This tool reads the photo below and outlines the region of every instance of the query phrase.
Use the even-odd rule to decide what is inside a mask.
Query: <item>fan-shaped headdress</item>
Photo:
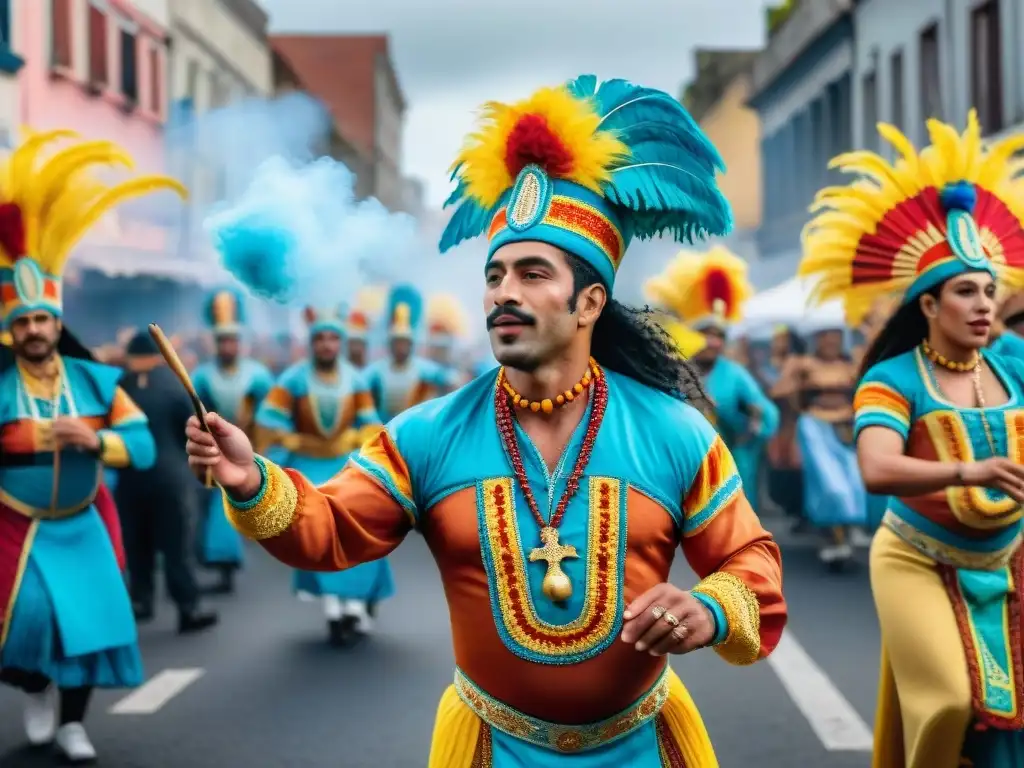
[[[78,141],[41,160],[42,151],[58,140],[78,138],[73,131],[56,130],[42,133],[28,132],[27,137],[0,165],[0,312],[6,327],[18,316],[42,309],[59,317],[62,312],[62,277],[70,252],[88,230],[112,208],[123,201],[159,190],[172,189],[185,199],[188,191],[178,182],[165,176],[147,175],[112,184],[100,180],[90,172],[93,167],[118,165],[131,169],[134,163],[124,150],[109,141]]]
[[[744,305],[753,294],[753,289],[747,278],[747,266],[744,261],[723,247],[717,246],[702,255],[681,251],[662,273],[647,281],[644,288],[648,298],[695,330],[724,329],[741,319]]]
[[[224,288],[215,291],[208,297],[204,314],[204,318],[207,325],[213,332],[215,336],[233,336],[241,334],[246,320],[244,298],[242,292],[234,288]]]
[[[304,318],[309,328],[310,337],[322,332],[329,332],[344,336],[346,331],[346,308],[342,305],[331,307],[319,307],[307,306],[303,312]]]
[[[1024,285],[1024,187],[1015,177],[1022,163],[1012,158],[1024,145],[1024,136],[1016,135],[983,147],[977,115],[972,109],[964,133],[934,119],[927,122],[931,145],[918,153],[908,139],[892,125],[879,124],[878,131],[900,155],[894,164],[870,151],[849,152],[833,159],[829,166],[859,177],[848,185],[828,187],[819,192],[811,209],[814,216],[804,230],[804,252],[799,274],[818,278],[810,299],[817,304],[840,298],[845,303],[849,321],[859,324],[877,296],[888,294],[901,296],[904,305],[956,275],[985,270],[1010,286]]]
[[[384,308],[387,296],[385,288],[377,287],[365,287],[358,292],[352,309],[349,314],[347,322],[347,335],[349,339],[363,340],[368,336],[374,319],[380,315]]]
[[[411,286],[405,285],[400,285],[392,288],[388,300],[388,333],[390,339],[414,339],[420,322],[423,310],[423,301],[419,292]]]
[[[436,346],[446,346],[452,344],[456,338],[463,336],[467,329],[466,315],[462,303],[452,295],[434,295],[429,299],[427,309],[427,320],[429,339],[430,343]]]
[[[486,232],[489,240],[489,257],[504,244],[523,241],[543,241],[589,262],[610,289],[631,237],[647,239],[667,232],[682,243],[707,234],[724,234],[732,228],[731,210],[716,183],[716,173],[725,168],[717,151],[682,105],[669,94],[616,79],[600,83],[594,75],[584,75],[558,87],[541,89],[524,101],[512,105],[494,102],[484,105],[480,128],[470,136],[451,169],[458,186],[445,205],[458,205],[440,241],[441,252]]]

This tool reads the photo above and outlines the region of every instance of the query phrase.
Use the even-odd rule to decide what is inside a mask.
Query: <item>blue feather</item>
[[[493,216],[494,211],[477,205],[473,200],[464,199],[453,214],[446,227],[439,242],[439,251],[443,253],[458,245],[463,241],[477,237],[484,233],[487,229]],[[451,197],[446,207],[462,192],[464,186],[460,185],[459,189]]]
[[[940,192],[940,201],[945,211],[961,210],[972,215],[977,202],[977,194],[974,184],[963,181],[946,184]]]
[[[410,314],[410,324],[414,329],[418,327],[423,313],[423,299],[419,291],[411,285],[401,284],[393,287],[389,295],[387,316],[389,320],[393,318],[397,307],[401,304],[408,306]]]

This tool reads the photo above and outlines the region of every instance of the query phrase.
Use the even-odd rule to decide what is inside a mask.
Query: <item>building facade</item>
[[[855,57],[854,30],[851,0],[805,0],[797,5],[773,33],[765,50],[758,55],[752,67],[750,105],[757,110],[761,123],[761,139],[763,216],[758,238],[759,261],[752,267],[753,280],[762,289],[794,275],[800,256],[800,232],[808,217],[808,209],[816,192],[835,178],[827,168],[829,159],[852,147],[853,72]]]
[[[857,46],[855,67],[854,138],[856,147],[880,149],[876,123],[882,121],[898,126],[917,145],[927,141],[926,121],[932,117],[963,127],[968,110],[975,107],[984,132],[989,135],[1022,129],[1024,113],[1024,5],[1018,0],[902,0],[897,5],[881,0],[856,1],[853,15]]]
[[[391,59],[389,38],[385,35],[312,35],[291,34],[272,36],[272,44],[275,52],[300,81],[305,91],[321,101],[329,111],[340,143],[332,155],[345,163],[358,176],[357,193],[360,197],[375,197],[391,210],[405,210],[408,199],[408,187],[402,173],[402,145],[405,110],[405,100]]]
[[[21,25],[24,0],[0,0],[0,149],[9,147],[19,125],[21,106],[20,74],[24,65],[23,40]]]
[[[20,0],[3,6],[13,8],[11,37],[25,63],[19,74],[18,123],[37,129],[72,128],[85,138],[110,139],[128,149],[140,171],[165,172],[164,125],[168,111],[167,95],[169,7],[165,0]],[[98,223],[77,248],[65,277],[65,302],[76,331],[89,343],[110,340],[118,327],[152,321],[173,325],[176,315],[175,298],[201,277],[174,256],[181,202],[171,193],[161,193],[145,200],[121,205]]]

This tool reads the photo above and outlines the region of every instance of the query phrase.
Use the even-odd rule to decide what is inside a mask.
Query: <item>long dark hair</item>
[[[918,300],[913,300],[902,305],[889,319],[868,348],[862,360],[858,374],[858,382],[874,365],[914,349],[928,335],[929,329],[927,319],[924,315]],[[928,290],[924,293],[938,299],[944,283]]]
[[[634,308],[617,301],[610,296],[593,330],[591,354],[601,366],[631,378],[652,388],[685,400],[698,409],[705,410],[710,407],[710,402],[697,370],[679,351],[671,337],[654,321],[655,313],[649,308]],[[601,281],[596,271],[588,263],[568,253],[567,258],[573,274],[574,288],[569,307],[574,312],[579,294],[585,288]]]

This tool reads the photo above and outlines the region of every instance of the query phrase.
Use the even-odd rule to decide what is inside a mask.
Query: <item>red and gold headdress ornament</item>
[[[931,145],[918,153],[908,139],[894,126],[879,124],[878,131],[895,149],[899,157],[893,164],[874,152],[858,151],[837,156],[829,166],[859,177],[847,186],[832,186],[820,191],[811,209],[814,216],[804,230],[803,259],[798,274],[817,278],[811,299],[815,304],[841,299],[846,306],[848,320],[857,325],[879,295],[900,295],[905,304],[956,275],[984,270],[1009,285],[1024,285],[1024,187],[1015,177],[1022,164],[1012,157],[1024,147],[1024,136],[1014,136],[983,147],[978,119],[972,109],[964,134],[934,119],[927,122]]]
[[[169,188],[185,199],[188,191],[178,182],[165,176],[147,175],[111,184],[102,181],[90,171],[96,167],[122,166],[131,169],[132,159],[119,146],[107,141],[77,141],[41,160],[41,154],[50,144],[65,139],[76,139],[78,135],[71,131],[59,130],[39,133],[28,131],[26,140],[0,164],[0,311],[5,327],[20,315],[42,310],[59,317],[62,312],[62,277],[70,252],[91,227],[115,206],[126,200]]]
[[[387,298],[386,288],[378,287],[367,287],[359,291],[347,319],[347,335],[350,340],[354,339],[359,340],[366,339],[375,318],[383,311]]]
[[[648,239],[667,232],[683,243],[699,236],[724,234],[732,228],[731,211],[717,184],[716,173],[724,167],[716,150],[684,107],[669,94],[620,80],[602,82],[587,74],[558,87],[541,89],[528,99],[515,104],[489,103],[484,106],[481,127],[468,138],[452,169],[457,188],[445,205],[458,205],[440,241],[441,252],[486,232],[489,240],[489,257],[504,244],[526,241],[545,242],[577,256],[591,265],[609,289],[631,238]]]
[[[717,246],[704,254],[680,252],[662,274],[648,280],[644,287],[648,298],[695,330],[725,329],[742,318],[743,306],[753,294],[753,288],[747,279],[747,265],[743,260],[723,247]]]

